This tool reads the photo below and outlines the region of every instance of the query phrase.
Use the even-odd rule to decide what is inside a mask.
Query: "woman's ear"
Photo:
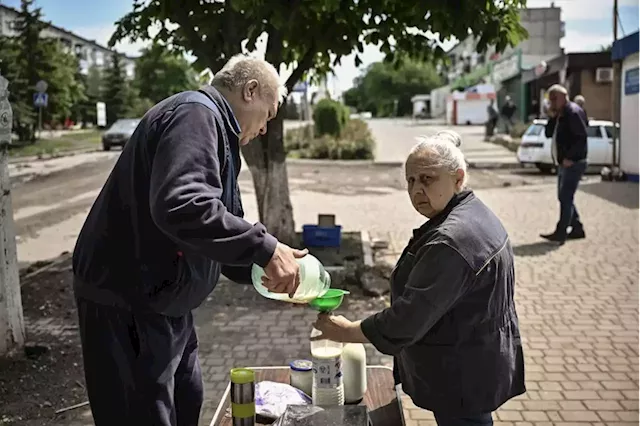
[[[463,185],[466,173],[463,169],[458,169],[455,174],[456,180],[456,190],[459,191],[463,189]]]

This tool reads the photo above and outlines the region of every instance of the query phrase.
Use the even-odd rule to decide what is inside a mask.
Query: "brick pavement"
[[[552,250],[538,241],[537,233],[550,230],[555,222],[557,211],[553,185],[476,191],[478,195],[500,216],[510,233],[516,254],[517,284],[516,295],[525,347],[528,393],[506,404],[495,416],[498,424],[528,425],[613,424],[638,424],[638,186],[633,184],[598,183],[583,186],[576,199],[590,238]],[[222,282],[209,299],[196,313],[206,397],[201,424],[208,425],[225,387],[229,368],[240,365],[282,365],[294,358],[308,356],[308,336],[315,314],[307,308],[264,300],[249,287]],[[398,255],[411,234],[411,229],[421,223],[420,217],[414,213],[403,191],[395,190],[382,194],[345,195],[325,194],[297,189],[292,192],[297,225],[313,222],[319,212],[333,212],[345,230],[368,229],[373,236],[390,240],[392,257]],[[384,307],[384,300],[351,297],[343,312],[352,319],[361,318]],[[422,426],[434,424],[430,413],[416,408],[405,398],[405,417],[409,426]],[[242,186],[248,219],[258,217],[251,187]],[[369,364],[389,364],[390,360],[367,347]],[[89,424],[90,415],[74,424]]]
[[[500,216],[510,233],[516,255],[517,303],[525,347],[528,392],[505,405],[495,416],[498,424],[634,424],[638,424],[638,185],[622,183],[596,183],[583,186],[577,197],[577,205],[583,216],[588,235],[587,240],[571,242],[555,250],[540,242],[538,233],[552,230],[557,216],[554,185],[476,191],[478,195]],[[298,225],[314,220],[319,208],[335,213],[339,222],[347,229],[369,229],[374,236],[389,239],[396,255],[408,239],[412,227],[420,223],[402,191],[376,196],[343,197],[295,191],[293,197]],[[410,426],[434,424],[430,413],[415,408],[409,401],[405,401],[406,417]],[[300,324],[299,348],[304,347],[308,324]]]

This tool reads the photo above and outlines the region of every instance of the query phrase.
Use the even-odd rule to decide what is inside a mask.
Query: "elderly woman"
[[[525,392],[523,352],[514,301],[515,278],[513,253],[506,230],[491,210],[470,191],[464,189],[467,180],[466,163],[460,148],[460,136],[454,132],[446,131],[421,140],[411,151],[405,166],[409,194],[413,207],[429,220],[413,232],[413,236],[404,250],[391,277],[391,307],[363,320],[352,322],[341,316],[320,315],[314,326],[323,333],[320,337],[342,342],[372,343],[380,352],[394,356],[394,376],[417,406],[432,411],[439,425],[492,424],[492,412],[508,400]]]

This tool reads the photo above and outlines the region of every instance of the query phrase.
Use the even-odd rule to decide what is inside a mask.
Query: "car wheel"
[[[537,162],[536,166],[540,171],[541,173],[546,174],[553,174],[555,170],[555,167],[551,165],[538,163]]]
[[[110,151],[111,147],[109,144],[103,143],[103,150],[106,151]]]

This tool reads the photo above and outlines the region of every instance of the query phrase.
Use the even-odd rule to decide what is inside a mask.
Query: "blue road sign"
[[[305,92],[305,91],[307,88],[307,83],[305,82],[300,82],[295,85],[294,86],[292,92]]]
[[[35,93],[33,97],[34,106],[37,107],[47,107],[48,103],[48,94],[46,93]]]

